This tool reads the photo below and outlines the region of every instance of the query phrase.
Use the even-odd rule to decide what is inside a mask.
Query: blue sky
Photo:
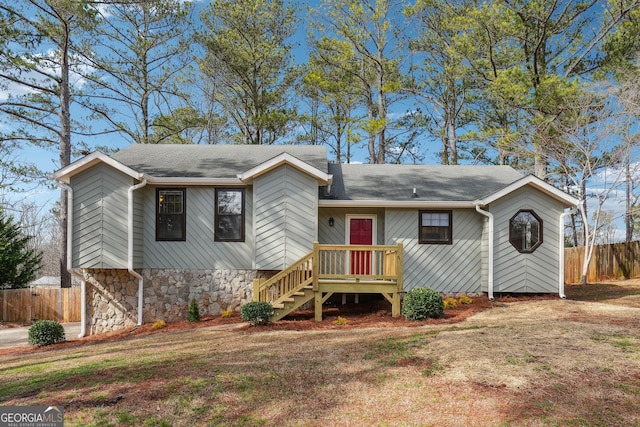
[[[59,164],[57,150],[53,149],[47,150],[33,147],[29,147],[14,154],[17,160],[34,163],[44,171],[51,172],[57,169]],[[12,200],[21,200],[34,201],[39,204],[47,204],[51,205],[59,199],[59,190],[53,190],[43,187],[38,188],[25,194],[13,195]],[[306,39],[308,28],[301,26],[296,33],[295,41],[297,45],[295,52],[296,63],[304,63],[308,54]],[[129,144],[125,139],[117,134],[112,134],[104,136],[92,138],[88,141],[93,147],[101,145],[117,148],[122,148]],[[433,164],[438,162],[437,154],[440,143],[424,135],[422,141],[422,153],[424,157],[424,163]],[[615,191],[610,199],[605,202],[604,209],[609,210],[616,210],[618,219],[622,216],[620,212],[624,207],[624,190],[622,185],[620,190]],[[391,113],[397,115],[402,114],[413,107],[410,102],[399,103]],[[355,149],[355,162],[365,162],[368,154],[364,148]],[[601,180],[591,182],[593,193],[599,192],[612,174]],[[200,0],[197,4],[198,9],[205,7],[208,2]],[[18,93],[16,87],[10,87],[9,92]],[[75,83],[79,86],[83,83],[81,79],[77,79]],[[4,98],[7,94],[0,91],[0,99]],[[618,220],[618,225],[622,228],[622,223]],[[309,0],[308,4],[315,4]],[[619,235],[624,234],[621,229]]]

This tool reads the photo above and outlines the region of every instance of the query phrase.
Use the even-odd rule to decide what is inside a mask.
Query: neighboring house
[[[563,293],[563,233],[565,209],[575,207],[579,201],[534,176],[524,176],[508,166],[454,166],[329,164],[325,146],[164,145],[132,145],[112,155],[94,152],[53,174],[60,186],[69,189],[69,269],[86,281],[85,324],[91,333],[122,328],[146,322],[184,318],[190,300],[195,298],[204,314],[217,314],[252,300],[254,279],[268,278],[300,260],[314,248],[314,242],[327,245],[401,245],[401,286],[404,291],[424,285],[445,293],[520,293]]]
[[[57,288],[61,287],[61,278],[58,276],[43,276],[29,283],[29,287],[57,287]]]
[[[39,287],[60,288],[61,286],[61,278],[58,276],[43,276],[29,283],[29,287]],[[72,286],[79,286],[80,282],[77,278],[72,278]]]

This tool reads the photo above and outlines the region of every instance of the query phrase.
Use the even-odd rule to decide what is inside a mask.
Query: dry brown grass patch
[[[65,407],[67,425],[123,425],[302,426],[351,425],[392,426],[423,425],[448,426],[640,426],[640,347],[639,308],[590,301],[574,292],[572,301],[554,298],[504,298],[494,304],[473,299],[474,315],[460,314],[438,322],[401,322],[378,310],[368,314],[346,313],[344,307],[330,307],[321,325],[304,318],[304,314],[268,327],[245,327],[227,331],[210,328],[187,329],[184,325],[170,324],[154,334],[141,328],[132,334],[111,335],[108,341],[88,341],[76,346],[57,346],[53,350],[2,355],[0,404],[59,404]],[[606,300],[629,301],[635,290],[609,294]],[[234,323],[203,322],[197,326],[226,326],[238,324]],[[331,324],[339,315],[349,320],[345,326]]]

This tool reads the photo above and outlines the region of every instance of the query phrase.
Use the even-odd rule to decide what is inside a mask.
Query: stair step
[[[282,301],[284,303],[290,303],[295,302],[295,299],[293,298],[287,298]]]
[[[280,303],[276,304],[272,304],[272,308],[277,309],[282,309],[284,308],[284,304]]]
[[[295,296],[305,296],[305,293],[303,292],[296,292],[292,295]]]

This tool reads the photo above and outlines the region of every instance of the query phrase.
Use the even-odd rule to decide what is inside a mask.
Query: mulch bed
[[[298,310],[281,320],[262,326],[253,326],[243,323],[239,313],[235,312],[228,318],[207,316],[202,318],[200,322],[189,322],[185,320],[169,323],[163,329],[153,330],[150,323],[131,329],[99,334],[40,348],[28,346],[0,349],[0,355],[30,353],[119,340],[142,336],[200,328],[228,326],[234,330],[246,333],[287,330],[292,331],[368,328],[417,327],[425,325],[452,324],[460,322],[479,312],[516,301],[549,299],[557,298],[557,295],[515,295],[499,296],[492,302],[485,296],[475,297],[471,304],[446,309],[444,318],[419,321],[409,321],[403,317],[393,318],[391,314],[391,305],[379,295],[362,295],[359,303],[355,304],[350,294],[348,304],[342,305],[339,297],[327,301],[323,306],[323,320],[319,322],[314,321],[314,309]],[[3,328],[26,326],[22,324],[0,323]],[[339,317],[346,319],[346,324],[334,324]]]

